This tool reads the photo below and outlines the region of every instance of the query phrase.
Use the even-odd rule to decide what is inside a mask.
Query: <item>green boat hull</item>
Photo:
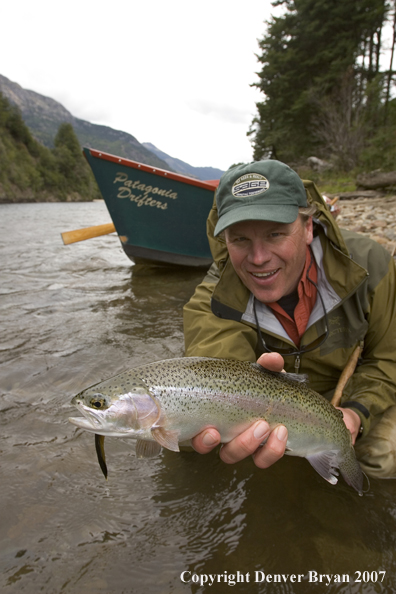
[[[213,202],[217,182],[205,182],[122,158],[92,149],[84,148],[84,153],[91,167],[116,229],[125,253],[133,261],[147,261],[188,266],[209,266],[212,260],[206,233],[206,221]]]

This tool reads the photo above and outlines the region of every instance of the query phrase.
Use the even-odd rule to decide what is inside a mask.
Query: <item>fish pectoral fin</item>
[[[166,430],[164,427],[156,427],[151,430],[152,435],[157,442],[162,446],[169,450],[179,452],[178,433],[177,431]]]
[[[312,455],[306,457],[309,462],[316,471],[326,480],[330,483],[334,485],[338,482],[338,478],[339,473],[337,469],[338,467],[338,452],[334,450],[331,450]]]
[[[161,445],[157,442],[149,441],[141,439],[138,439],[136,445],[136,454],[138,458],[149,458],[157,456],[161,450]]]

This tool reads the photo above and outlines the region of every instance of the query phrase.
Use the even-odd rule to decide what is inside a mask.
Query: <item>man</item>
[[[363,346],[362,356],[357,369],[344,390],[341,403],[345,424],[351,433],[358,457],[366,473],[378,477],[396,477],[396,280],[394,260],[380,245],[360,235],[340,230],[312,181],[303,183],[295,172],[283,163],[270,160],[237,166],[225,173],[219,184],[214,205],[208,219],[208,232],[214,263],[184,310],[186,355],[253,360],[274,371],[285,370],[308,374],[311,387],[330,400],[340,375],[356,347]],[[220,450],[224,462],[233,463],[252,454],[257,467],[267,468],[284,454],[287,440],[287,429],[281,425],[271,433],[266,421],[259,421]],[[219,433],[210,426],[193,440],[194,448],[205,454],[220,442]]]

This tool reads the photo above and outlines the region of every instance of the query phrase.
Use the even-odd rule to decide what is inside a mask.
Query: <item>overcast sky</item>
[[[62,103],[74,116],[131,133],[141,142],[151,142],[160,149],[195,166],[211,166],[226,169],[233,163],[252,160],[252,148],[246,134],[256,110],[255,105],[261,98],[257,90],[249,86],[258,79],[259,64],[255,55],[259,50],[257,41],[265,33],[265,22],[275,12],[269,0],[113,0],[69,0],[65,2],[50,0],[18,0],[14,2],[4,0],[0,9],[1,26],[0,45],[0,73],[23,87],[53,98]]]

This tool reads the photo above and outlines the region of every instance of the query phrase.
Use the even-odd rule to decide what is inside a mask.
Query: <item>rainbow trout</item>
[[[173,451],[179,451],[179,443],[190,439],[209,426],[216,427],[223,443],[227,443],[259,419],[265,419],[272,428],[282,423],[288,428],[287,454],[306,458],[317,472],[332,484],[337,484],[338,468],[347,483],[362,495],[363,475],[355,456],[350,434],[343,421],[342,413],[331,405],[327,400],[290,374],[269,372],[258,364],[233,360],[191,357],[160,361],[132,369],[91,387],[74,397],[72,401],[84,417],[68,419],[76,426],[94,433],[99,462],[106,477],[107,473],[103,446],[105,436],[128,436],[137,440],[136,451],[138,456],[148,457],[158,454],[162,446]]]

